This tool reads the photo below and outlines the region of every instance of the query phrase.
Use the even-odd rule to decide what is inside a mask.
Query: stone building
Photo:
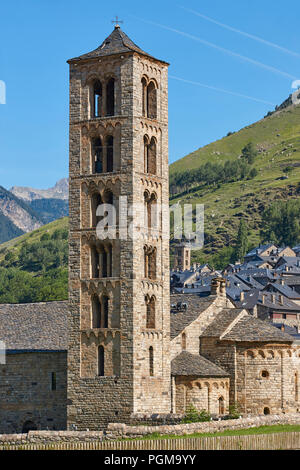
[[[68,61],[70,65],[70,239],[69,290],[70,312],[68,362],[68,424],[84,428],[97,428],[113,421],[128,420],[131,414],[145,412],[169,413],[171,404],[170,392],[169,329],[170,317],[169,300],[168,163],[168,64],[147,54],[132,42],[117,24],[114,31],[96,50]],[[109,222],[107,235],[100,240],[96,228],[105,212],[104,203],[114,204],[117,214],[116,220]],[[125,216],[125,231],[129,230],[129,223],[133,228],[133,237],[125,233],[119,215]],[[152,223],[152,205],[157,207],[156,225]],[[124,208],[124,200],[128,207],[134,203],[132,215]]]
[[[5,342],[6,350],[6,363],[0,365],[0,433],[18,433],[36,429],[53,429],[58,430],[66,428],[67,415],[66,411],[67,389],[67,321],[68,307],[67,302],[51,302],[46,303],[11,305],[0,305],[0,339]]]
[[[236,308],[225,295],[225,280],[215,279],[212,286],[212,295],[204,298],[181,294],[172,297],[172,303],[176,300],[178,305],[181,297],[186,307],[180,312],[171,312],[171,347],[173,386],[173,412],[183,412],[188,404],[192,403],[199,409],[205,409],[214,414],[218,414],[217,410],[224,410],[222,414],[228,411],[229,406],[238,403],[241,413],[254,415],[300,411],[299,393],[300,349],[291,336],[277,329],[273,325],[252,316],[245,310]],[[199,358],[206,359],[205,371],[201,373]],[[180,371],[186,370],[185,374],[178,372],[178,362],[180,362]],[[198,368],[200,373],[196,374]]]
[[[187,243],[183,242],[183,243],[176,245],[175,249],[174,262],[174,270],[186,271],[191,269],[191,247],[189,243]]]

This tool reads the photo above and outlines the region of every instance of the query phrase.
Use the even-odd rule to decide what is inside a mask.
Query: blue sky
[[[7,105],[0,105],[0,185],[9,188],[15,184],[43,188],[52,186],[60,178],[68,175],[68,67],[65,60],[96,48],[113,30],[111,21],[116,14],[124,20],[123,29],[141,48],[155,56],[170,62],[169,99],[169,158],[171,162],[202,146],[261,118],[290,94],[293,80],[300,79],[300,3],[295,0],[280,2],[268,0],[201,0],[153,0],[149,2],[116,0],[112,2],[97,0],[12,0],[1,4],[0,51],[0,80],[5,81],[7,89]]]

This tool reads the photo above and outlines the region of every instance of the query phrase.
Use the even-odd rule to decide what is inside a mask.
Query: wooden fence
[[[174,451],[179,450],[265,450],[300,449],[300,432],[281,433],[234,436],[226,436],[187,438],[142,440],[120,441],[108,441],[80,442],[76,441],[68,442],[62,442],[11,444],[0,444],[0,450],[100,450],[144,450],[148,451],[165,450],[170,450]]]

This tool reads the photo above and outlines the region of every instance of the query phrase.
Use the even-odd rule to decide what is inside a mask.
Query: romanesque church
[[[103,429],[110,422],[135,422],[155,415],[171,422],[173,416],[183,415],[190,404],[217,417],[228,414],[230,405],[238,404],[242,415],[252,415],[295,412],[300,410],[299,395],[300,349],[292,337],[234,305],[226,296],[225,282],[221,277],[213,280],[210,297],[202,298],[197,295],[170,295],[168,181],[168,63],[153,57],[141,49],[117,26],[97,49],[68,61],[70,68],[70,215],[69,254],[69,302],[58,302],[0,306],[0,340],[6,341],[7,363],[0,366],[0,433],[25,431],[32,429]],[[105,226],[106,236],[98,237],[97,226],[104,220],[107,204],[114,207],[116,217]],[[119,222],[124,209],[127,222],[139,236],[124,236],[124,227]]]

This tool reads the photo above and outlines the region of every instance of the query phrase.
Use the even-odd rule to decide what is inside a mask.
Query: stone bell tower
[[[169,413],[171,408],[170,383],[169,241],[168,184],[168,64],[153,57],[143,51],[116,25],[115,29],[96,50],[68,61],[70,68],[70,228],[69,251],[69,301],[70,305],[68,365],[68,428],[99,430],[110,422],[130,421],[130,417],[138,413]],[[108,204],[116,209],[116,217],[106,224],[103,237],[99,237],[96,228],[106,215],[103,204]],[[119,219],[119,215],[125,216],[126,226],[122,233]],[[126,231],[129,226],[134,227],[134,238]]]

